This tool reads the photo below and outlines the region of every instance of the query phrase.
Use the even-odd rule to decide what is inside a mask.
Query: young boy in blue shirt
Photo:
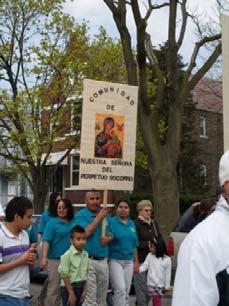
[[[61,293],[63,306],[81,306],[86,296],[86,283],[88,271],[89,261],[88,254],[84,249],[83,251],[86,241],[86,234],[85,229],[80,226],[76,225],[71,231],[71,247],[61,256],[60,263],[58,270],[61,276]]]

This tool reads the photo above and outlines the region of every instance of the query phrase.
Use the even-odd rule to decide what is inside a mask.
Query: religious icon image
[[[123,153],[124,131],[124,116],[116,115],[100,114],[96,114],[95,127],[95,157],[106,158],[123,158]]]

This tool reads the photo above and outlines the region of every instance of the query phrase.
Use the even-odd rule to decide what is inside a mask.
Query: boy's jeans
[[[83,287],[79,288],[81,287],[77,288],[73,288],[75,296],[76,296],[76,301],[75,306],[82,306],[82,302],[80,300],[81,296],[83,292],[84,288]],[[61,292],[62,302],[63,306],[67,306],[69,305],[68,302],[69,295],[68,291],[65,287],[61,287]]]
[[[6,295],[4,295],[0,294],[0,305],[3,306],[29,306],[29,297],[21,298],[17,298]]]

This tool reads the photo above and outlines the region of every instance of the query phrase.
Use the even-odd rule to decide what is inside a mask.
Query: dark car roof
[[[192,215],[193,215],[193,207],[194,207],[200,203],[201,202],[195,202],[188,208],[187,209],[184,213],[179,219],[176,225],[175,226],[173,231],[176,232],[182,232],[187,233],[194,227],[194,223],[195,221]]]

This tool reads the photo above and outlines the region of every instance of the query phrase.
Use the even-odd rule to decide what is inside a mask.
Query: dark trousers
[[[83,287],[73,287],[73,290],[76,297],[76,301],[75,306],[82,306],[82,302],[80,302],[80,300],[82,293],[84,289]],[[68,291],[65,287],[61,287],[61,292],[62,302],[63,306],[69,306],[68,301],[69,296]]]
[[[136,298],[136,305],[139,306],[146,306],[150,303],[149,302],[151,299],[147,291],[147,287],[146,283],[147,279],[147,272],[142,272],[144,273],[134,273],[134,283]]]
[[[108,292],[107,295],[106,299],[107,303],[107,306],[114,306],[113,301],[113,296],[112,292]]]

